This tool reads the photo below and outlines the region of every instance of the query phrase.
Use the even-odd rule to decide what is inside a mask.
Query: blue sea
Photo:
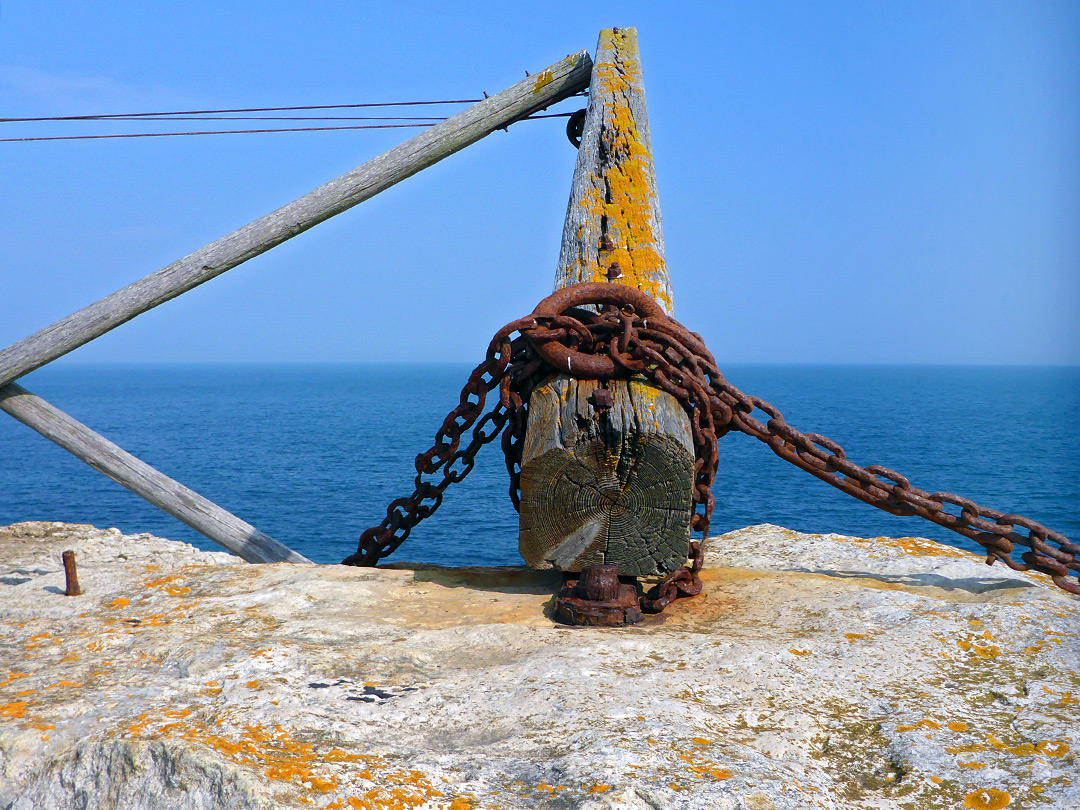
[[[54,364],[25,377],[20,383],[154,466],[317,562],[336,563],[354,550],[359,532],[380,520],[390,499],[412,493],[414,455],[428,448],[447,411],[455,405],[468,365],[340,364],[86,365]],[[983,505],[1028,516],[1075,539],[1080,535],[1080,368],[730,365],[723,370],[733,384],[778,406],[790,424],[837,440],[856,463],[890,466],[926,490],[955,492]],[[713,533],[766,522],[808,532],[835,532],[865,536],[923,536],[976,551],[972,542],[918,518],[899,518],[852,499],[776,457],[764,444],[741,434],[721,439]],[[217,546],[0,412],[0,524],[29,520],[51,520],[116,526],[126,533],[148,532],[216,551]],[[391,560],[460,565],[518,565],[517,516],[506,494],[508,483],[498,443],[482,449],[475,470],[463,483],[451,486],[441,510],[418,526]]]

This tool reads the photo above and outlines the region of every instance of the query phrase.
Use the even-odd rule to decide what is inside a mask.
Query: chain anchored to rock
[[[689,529],[707,535],[715,501],[711,491],[718,464],[718,439],[733,429],[757,438],[782,458],[860,500],[896,515],[916,515],[970,538],[987,549],[987,565],[1002,560],[1011,570],[1044,572],[1059,588],[1080,595],[1080,545],[1028,518],[983,507],[955,494],[920,490],[899,473],[879,465],[860,466],[849,460],[840,445],[817,433],[803,433],[788,425],[778,409],[757,397],[747,395],[726,381],[701,337],[665,314],[657,302],[633,287],[609,283],[585,283],[567,286],[541,301],[529,316],[509,323],[494,335],[483,362],[472,372],[455,406],[436,433],[434,446],[417,456],[414,494],[390,502],[384,521],[362,533],[356,553],[343,560],[348,565],[372,566],[399,547],[415,525],[438,509],[447,486],[463,479],[473,468],[478,449],[501,435],[514,509],[520,508],[521,455],[531,391],[555,373],[591,380],[642,378],[677,398],[689,417],[695,450],[693,506]],[[588,570],[565,584],[556,606],[565,620],[590,624],[621,624],[608,609],[588,605],[616,601],[624,621],[633,621],[637,609],[658,613],[678,597],[701,592],[702,545],[695,541],[689,546],[692,563],[676,569],[639,600],[635,589],[632,600],[615,572]],[[499,388],[498,402],[484,414],[488,393]],[[1017,545],[1025,548],[1018,561],[1010,557]],[[754,416],[757,411],[768,417],[764,423]]]

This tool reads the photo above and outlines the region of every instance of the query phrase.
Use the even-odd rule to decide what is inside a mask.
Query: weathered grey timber
[[[615,405],[598,414],[588,400],[598,383],[558,375],[532,393],[522,463],[519,550],[529,566],[574,571],[591,564],[615,563],[622,573],[640,576],[668,573],[687,561],[694,455],[688,418],[676,400],[665,392],[637,381],[608,382]],[[608,281],[632,285],[654,297],[669,314],[672,308],[636,34],[633,28],[602,31],[594,62],[590,95],[566,218],[555,289],[583,281]]]
[[[624,574],[649,575],[667,572],[686,562],[694,453],[688,420],[678,405],[666,408],[665,393],[638,380],[608,385],[615,404],[599,417],[588,401],[598,383],[558,375],[537,389],[530,397],[529,423],[523,451],[522,499],[520,514],[520,551],[530,566],[576,571],[590,564],[617,563]]]
[[[185,292],[366,199],[526,115],[582,90],[589,85],[592,63],[585,51],[568,57],[497,94],[436,125],[391,150],[273,212],[45,328],[0,352],[0,385],[6,384],[73,350],[142,313]]]
[[[70,452],[80,459],[148,501],[248,562],[257,563],[275,562],[310,563],[308,559],[292,550],[195,492],[158,471],[42,399],[15,383],[0,387],[0,409]]]

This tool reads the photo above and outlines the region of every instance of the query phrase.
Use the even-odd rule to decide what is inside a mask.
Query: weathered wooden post
[[[599,383],[558,374],[532,392],[522,461],[519,547],[529,566],[576,572],[589,565],[616,564],[621,574],[643,576],[667,574],[687,562],[694,465],[694,451],[688,417],[673,396],[637,380]],[[612,28],[601,33],[594,60],[590,93],[565,224],[555,287],[559,289],[576,282],[603,281],[634,286],[655,298],[669,315],[672,308],[636,30]]]

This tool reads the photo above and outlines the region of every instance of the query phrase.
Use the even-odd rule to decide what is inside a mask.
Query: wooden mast
[[[687,561],[689,541],[694,455],[689,419],[673,396],[637,380],[600,383],[558,375],[537,388],[531,395],[528,428],[523,448],[519,548],[529,566],[574,571],[593,564],[617,564],[622,574],[643,576],[669,573]],[[650,294],[670,315],[672,307],[636,30],[612,28],[601,32],[594,61],[589,99],[566,218],[555,289],[586,280],[628,284]],[[599,386],[610,390],[613,406],[598,412],[590,400]]]

